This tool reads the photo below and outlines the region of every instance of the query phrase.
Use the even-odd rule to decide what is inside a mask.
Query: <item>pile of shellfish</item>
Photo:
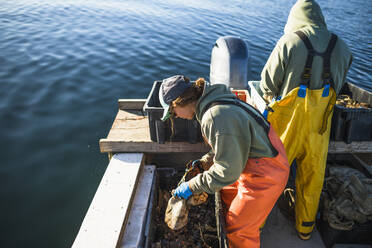
[[[206,203],[191,207],[188,211],[188,219],[186,225],[180,229],[172,230],[164,221],[167,204],[172,195],[171,192],[180,180],[185,172],[181,172],[175,175],[163,176],[159,182],[156,211],[155,210],[154,222],[155,226],[153,226],[154,232],[154,237],[151,244],[151,248],[192,248],[196,247],[205,248],[212,248],[220,246],[217,232],[215,212],[215,204],[213,195],[208,196],[204,194],[196,195],[194,196],[193,200],[198,202],[201,201]]]
[[[372,106],[367,103],[360,102],[356,101],[349,96],[349,95],[342,94],[337,97],[336,104],[347,108],[371,108]]]

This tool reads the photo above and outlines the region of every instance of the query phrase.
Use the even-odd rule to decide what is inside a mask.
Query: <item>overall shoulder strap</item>
[[[311,77],[311,73],[313,58],[315,51],[310,41],[306,35],[301,31],[297,31],[295,32],[304,43],[308,51],[308,53],[304,69],[302,74],[303,84],[304,84],[308,87],[309,86],[309,82]]]
[[[328,45],[326,51],[325,50],[324,55],[323,74],[323,79],[331,79],[330,64],[331,55],[334,48],[337,42],[337,35],[336,35],[332,33],[331,36],[331,38]]]
[[[337,36],[333,33],[331,34],[331,38],[328,44],[326,51],[322,53],[315,51],[308,37],[301,31],[296,31],[295,33],[297,34],[304,43],[306,47],[308,50],[308,54],[304,70],[302,76],[305,85],[308,86],[309,80],[310,82],[311,72],[313,59],[314,55],[323,57],[323,69],[322,78],[325,82],[326,85],[326,83],[330,83],[333,88],[334,88],[330,70],[330,61],[331,55],[337,41]]]

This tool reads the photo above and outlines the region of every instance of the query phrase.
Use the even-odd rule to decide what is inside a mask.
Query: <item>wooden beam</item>
[[[146,99],[119,99],[118,101],[119,109],[124,110],[142,110],[144,105],[146,101]]]
[[[145,102],[145,99],[120,99],[119,102],[120,108],[114,121],[107,137],[99,141],[101,152],[143,152],[150,153],[195,152],[206,152],[210,149],[203,144],[190,144],[186,142],[167,142],[164,144],[159,144],[156,142],[152,142],[150,138],[149,121],[148,117],[142,112],[142,108]],[[329,148],[329,153],[347,153],[351,152],[358,153],[372,153],[372,142],[370,141],[352,142],[351,144],[347,144],[341,141],[330,141]]]
[[[135,152],[152,153],[193,152],[209,152],[209,147],[202,143],[191,144],[187,142],[167,142],[164,144],[158,144],[157,142],[145,141],[135,142],[127,141],[119,139],[100,139],[99,143],[101,152],[103,153],[108,152]],[[352,142],[351,144],[347,144],[341,141],[331,141],[329,145],[329,153],[372,153],[372,142],[367,141],[363,142]]]
[[[156,142],[135,142],[125,141],[118,139],[119,140],[107,139],[100,139],[99,143],[100,147],[100,151],[103,153],[108,152],[132,152],[155,153],[169,153],[192,152],[207,152],[211,149],[203,143],[191,144],[187,142],[165,142],[165,144],[160,144]]]
[[[77,236],[73,244],[72,248],[101,247],[113,248],[119,246],[123,232],[123,226],[126,225],[130,210],[131,205],[138,180],[140,172],[143,166],[144,156],[142,153],[120,153],[114,155],[110,161],[108,166],[90,206],[84,219]]]
[[[340,141],[330,141],[328,149],[329,153],[372,153],[372,142],[370,141],[355,141],[349,144],[344,143],[346,142]]]

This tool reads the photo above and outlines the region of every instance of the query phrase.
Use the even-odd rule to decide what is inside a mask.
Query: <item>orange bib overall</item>
[[[280,139],[268,122],[258,111],[251,106],[237,99],[231,101],[221,100],[210,103],[205,109],[215,105],[224,104],[233,104],[242,108],[257,121],[257,125],[265,129],[273,149],[276,155],[271,158],[266,157],[258,158],[249,158],[244,169],[236,182],[221,189],[221,198],[224,204],[224,208],[226,216],[226,221],[227,237],[230,247],[241,247],[248,248],[260,246],[260,236],[259,229],[269,214],[276,201],[285,188],[289,174],[289,164],[286,156],[284,147]]]
[[[289,165],[285,154],[285,150],[281,141],[271,127],[269,133],[269,138],[273,146],[278,152],[277,156],[272,158],[265,157],[248,159],[246,166],[239,178],[234,184],[224,187],[221,191],[221,197],[225,205],[226,215],[227,236],[230,247],[260,247],[260,238],[259,227],[265,220],[269,214],[278,198],[284,189],[288,179],[289,171]]]

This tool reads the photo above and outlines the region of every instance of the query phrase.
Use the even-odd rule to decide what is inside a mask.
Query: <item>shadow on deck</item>
[[[315,228],[310,240],[304,241],[298,238],[297,233],[294,227],[295,223],[287,219],[279,210],[275,205],[269,216],[266,223],[261,235],[261,248],[279,248],[283,247],[287,248],[291,247],[312,248],[325,248],[325,246],[318,231]]]

